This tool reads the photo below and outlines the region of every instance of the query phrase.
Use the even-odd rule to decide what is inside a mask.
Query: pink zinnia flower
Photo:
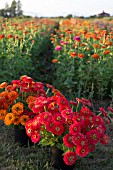
[[[56,52],[57,51],[61,51],[62,50],[62,46],[58,45],[55,47]]]
[[[79,40],[81,40],[79,36],[76,36],[72,39],[79,42],[81,41]]]

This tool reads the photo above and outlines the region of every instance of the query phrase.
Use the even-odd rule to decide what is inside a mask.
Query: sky
[[[48,17],[65,16],[71,14],[74,16],[82,16],[86,17],[97,14],[102,13],[100,12],[104,11],[112,16],[113,16],[113,0],[21,0],[22,7],[23,13],[23,14],[28,15],[30,15],[34,17],[36,16],[41,17],[39,16]],[[9,5],[10,7],[12,0],[0,0],[0,9],[5,8],[5,3],[7,2]]]

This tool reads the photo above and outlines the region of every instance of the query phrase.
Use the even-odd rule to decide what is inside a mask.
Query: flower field
[[[61,21],[60,24],[59,29],[56,34],[51,36],[52,43],[53,43],[55,48],[54,52],[54,56],[53,63],[55,63],[55,70],[56,82],[54,82],[63,92],[69,96],[73,97],[72,95],[80,97],[83,96],[91,99],[92,98],[100,99],[108,98],[112,95],[113,91],[113,22],[104,20],[90,20],[85,21],[81,19],[73,19],[71,20]]]
[[[53,162],[51,160],[51,147],[56,146],[63,151],[63,159],[66,165],[74,165],[73,170],[107,170],[111,170],[113,166],[113,80],[113,22],[110,18],[104,19],[88,19],[74,18],[70,19],[46,18],[12,18],[14,19],[1,18],[0,21],[0,170],[9,170],[54,170]],[[31,147],[29,144],[25,147],[21,147],[18,143],[14,141],[14,125],[26,130],[26,134],[32,143]]]
[[[35,20],[20,19],[16,20],[16,19],[11,20],[6,18],[7,19],[1,19],[0,24],[1,22],[0,31],[0,61],[1,65],[0,70],[0,82],[7,81],[11,83],[12,79],[17,79],[22,75],[26,74],[33,77],[37,80],[38,80],[42,81],[42,76],[44,80],[44,76],[41,75],[44,75],[50,68],[52,66],[47,64],[51,62],[51,57],[49,57],[51,53],[50,33],[53,33],[55,28],[57,27],[57,22],[52,20],[45,19]],[[46,81],[47,81],[47,77],[46,75],[45,80]]]

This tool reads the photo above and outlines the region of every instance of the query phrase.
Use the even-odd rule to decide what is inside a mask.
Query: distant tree
[[[1,9],[0,12],[0,16],[5,17],[5,9]]]
[[[68,19],[69,19],[73,17],[72,14],[70,14],[65,17]]]
[[[9,7],[8,3],[5,4],[5,8],[1,9],[0,10],[0,16],[5,17],[11,17],[22,16],[23,14],[21,1],[19,0],[15,1],[17,0],[12,0],[11,6]]]
[[[9,6],[7,2],[6,1],[4,12],[5,16],[3,17],[8,17],[9,15]]]
[[[63,16],[58,16],[58,18],[60,18],[61,19],[65,17]]]
[[[17,7],[16,5],[17,11],[16,9],[17,16],[21,16],[23,14],[21,1],[19,0],[17,2]]]
[[[15,17],[16,15],[16,10],[17,2],[14,0],[13,0],[10,8],[10,13],[11,17]]]

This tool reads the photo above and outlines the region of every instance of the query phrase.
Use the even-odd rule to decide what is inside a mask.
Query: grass
[[[14,143],[14,132],[12,127],[9,127],[5,126],[1,121],[0,123],[0,170],[54,170],[53,166],[52,168],[52,163],[50,160],[51,155],[50,154],[50,148],[40,148],[37,145],[29,147],[21,147],[17,144],[19,143]],[[74,170],[112,170],[113,166],[113,124],[110,124],[108,127],[108,132],[110,139],[109,145],[105,146],[98,144],[95,151],[87,156],[88,157],[78,159],[75,165]]]

